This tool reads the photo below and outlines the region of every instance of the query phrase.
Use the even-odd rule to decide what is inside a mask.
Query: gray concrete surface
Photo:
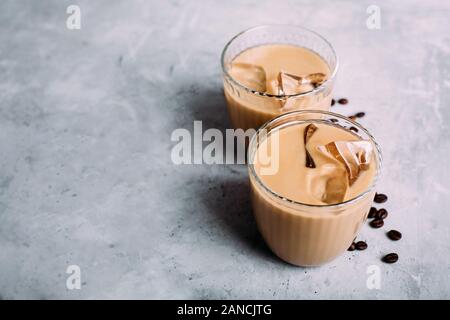
[[[450,298],[450,242],[449,236],[450,210],[450,107],[450,3],[442,1],[135,1],[6,1],[0,2],[0,293],[3,299],[174,298],[377,299]],[[361,122],[376,136],[384,152],[384,168],[378,190],[389,194],[389,217],[383,230],[363,229],[361,236],[370,246],[365,252],[347,252],[335,261],[321,268],[297,268],[277,260],[263,244],[250,213],[246,168],[238,165],[214,165],[176,166],[170,161],[171,133],[176,128],[192,129],[194,120],[202,120],[204,128],[229,128],[221,87],[220,52],[227,40],[239,31],[257,24],[281,22],[303,25],[321,33],[333,43],[342,63],[334,96],[350,98],[350,105],[334,107],[334,111],[348,115],[361,110],[368,114]],[[82,14],[82,30],[66,29],[67,5],[79,4]],[[82,289],[66,289],[66,267],[77,264],[81,269]],[[368,30],[366,9],[371,3],[381,6],[381,30]],[[366,285],[368,266],[377,265],[381,271],[381,288],[369,290]],[[393,266],[380,263],[380,256],[390,251],[398,252],[401,260]],[[394,244],[382,233],[392,228],[401,230],[405,238]]]

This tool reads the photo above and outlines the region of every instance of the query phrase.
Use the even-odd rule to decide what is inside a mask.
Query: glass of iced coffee
[[[381,153],[378,145],[370,133],[359,124],[344,116],[324,111],[294,111],[279,116],[262,126],[253,137],[249,146],[248,153],[252,208],[259,229],[264,239],[273,252],[282,259],[292,264],[302,266],[317,266],[333,260],[350,246],[367,216],[375,194],[374,190],[381,167]]]
[[[236,129],[240,128],[245,130],[250,128],[257,129],[266,122],[281,114],[295,110],[329,110],[331,102],[331,94],[338,67],[338,62],[336,54],[330,43],[317,33],[297,26],[278,25],[256,26],[237,35],[224,47],[221,59],[223,73],[224,91],[232,124]]]

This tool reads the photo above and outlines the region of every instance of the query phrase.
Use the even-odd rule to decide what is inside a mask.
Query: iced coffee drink
[[[236,128],[247,129],[251,128],[256,129],[266,122],[281,114],[295,110],[329,110],[331,102],[331,93],[337,68],[337,60],[334,50],[325,39],[313,32],[295,26],[262,26],[251,29],[240,34],[231,40],[225,48],[222,57],[222,63],[224,78],[224,92],[232,125]]]
[[[375,193],[374,188],[379,173],[381,161],[379,148],[371,135],[361,126],[349,119],[333,113],[317,111],[296,111],[279,116],[262,127],[252,139],[249,149],[249,169],[253,212],[259,229],[271,250],[282,259],[293,264],[303,266],[317,266],[332,260],[346,250],[354,240],[361,226],[366,219]]]

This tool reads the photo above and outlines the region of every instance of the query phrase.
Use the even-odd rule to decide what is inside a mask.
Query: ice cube
[[[269,81],[267,88],[267,93],[275,95],[282,95],[287,94],[283,90],[280,84],[280,77],[279,75],[276,79]],[[296,109],[297,107],[297,102],[298,101],[293,98],[284,98],[278,101],[281,109],[283,112]],[[312,88],[307,91],[314,89]]]
[[[325,74],[320,73],[316,73],[303,76],[299,76],[284,72],[279,72],[277,79],[269,82],[268,93],[279,95],[292,95],[310,92],[315,88],[321,84],[326,80]],[[286,98],[282,100],[281,99],[280,103],[282,111],[286,111],[296,109],[298,101],[294,98]]]
[[[278,79],[274,79],[274,80],[269,81],[268,85],[266,90],[267,90],[266,92],[273,95],[282,95],[282,93],[281,89],[279,85]]]
[[[324,83],[326,79],[326,75],[322,73],[312,73],[314,74],[310,74],[305,77],[304,78],[304,82],[309,83],[315,87],[313,88],[315,88]]]
[[[370,161],[373,149],[371,142],[366,140],[362,140],[358,141],[337,141],[331,142],[324,146],[318,146],[319,151],[337,160],[345,166],[348,175],[349,185],[351,185],[355,182],[359,175],[361,170],[367,170],[370,165]]]
[[[279,89],[280,94],[287,95],[292,95],[309,92],[314,89],[314,87],[309,80],[304,77],[291,74],[283,72],[280,72],[277,77]]]
[[[306,177],[307,181],[307,189],[311,196],[322,202],[329,204],[336,204],[344,201],[349,186],[348,182],[346,169],[338,163],[326,163],[312,171],[309,171]]]
[[[230,75],[237,81],[248,88],[252,89],[259,92],[266,92],[266,75],[265,71],[262,66],[246,63],[232,63],[230,71]]]
[[[316,166],[314,161],[309,152],[307,148],[307,144],[309,140],[316,131],[318,127],[312,123],[305,127],[303,135],[304,144],[306,161],[305,162],[306,167],[311,168],[315,168]]]

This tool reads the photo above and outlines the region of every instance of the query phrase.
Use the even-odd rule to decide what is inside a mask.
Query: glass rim
[[[232,82],[239,87],[250,93],[262,96],[281,99],[295,97],[299,97],[313,95],[322,90],[332,83],[336,77],[337,72],[339,68],[339,60],[336,52],[334,48],[328,40],[318,33],[314,31],[307,28],[295,25],[285,24],[264,24],[248,28],[240,32],[231,38],[227,43],[223,49],[221,55],[221,66],[223,74]],[[225,64],[225,55],[230,45],[237,39],[241,36],[255,30],[259,29],[268,28],[272,27],[286,27],[293,28],[304,31],[308,32],[316,36],[323,41],[330,48],[333,55],[336,61],[336,64],[332,72],[330,77],[321,84],[310,91],[303,93],[291,94],[289,95],[285,94],[277,95],[259,91],[248,87],[242,84],[232,77],[226,69]]]
[[[382,153],[379,145],[371,133],[360,124],[345,116],[333,112],[316,110],[297,110],[282,114],[267,122],[259,128],[250,141],[247,154],[248,163],[248,167],[252,177],[254,178],[258,185],[271,195],[282,202],[284,204],[291,204],[302,207],[323,208],[338,208],[358,201],[374,189],[380,176],[382,164]],[[344,120],[351,123],[351,124],[364,132],[375,146],[378,157],[377,158],[377,170],[372,182],[365,190],[356,196],[345,201],[333,204],[309,204],[293,200],[283,196],[272,190],[262,182],[259,176],[257,175],[254,167],[252,154],[256,153],[257,147],[255,144],[258,137],[262,131],[275,122],[284,117],[288,117],[294,114],[310,114],[314,114],[330,116]],[[302,123],[321,119],[305,119],[303,120],[296,120]]]

